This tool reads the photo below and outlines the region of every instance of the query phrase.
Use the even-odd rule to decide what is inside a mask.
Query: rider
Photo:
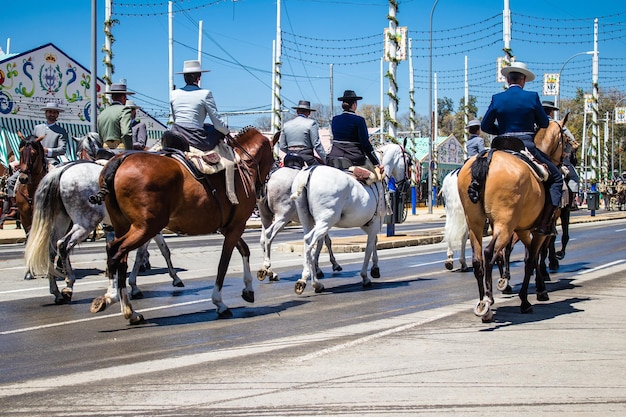
[[[345,90],[342,96],[337,99],[342,102],[343,113],[334,117],[331,123],[331,127],[333,138],[332,147],[328,155],[329,165],[332,159],[341,157],[346,158],[351,161],[352,165],[359,166],[365,166],[372,172],[377,165],[382,175],[383,168],[369,140],[369,136],[365,119],[355,113],[357,108],[357,101],[363,99],[352,90]]]
[[[215,148],[219,142],[230,132],[226,122],[218,112],[216,104],[211,91],[199,87],[202,73],[210,71],[201,69],[201,63],[197,60],[184,61],[182,73],[186,84],[182,89],[176,89],[171,92],[170,106],[172,113],[173,123],[171,131],[187,140],[189,145],[201,151],[209,151]],[[204,124],[207,115],[213,124]]]
[[[279,145],[279,149],[286,154],[294,153],[302,158],[306,164],[310,166],[318,163],[313,151],[315,150],[324,164],[326,160],[326,152],[319,138],[319,128],[317,122],[310,117],[311,112],[316,110],[310,108],[310,102],[305,100],[300,100],[297,106],[291,107],[296,110],[297,116],[284,124],[280,134]]]
[[[560,172],[547,156],[534,145],[535,128],[547,128],[549,124],[548,116],[542,107],[537,93],[524,91],[523,88],[526,82],[532,82],[536,77],[523,62],[514,62],[510,65],[501,69],[502,75],[506,77],[508,87],[505,91],[492,96],[492,100],[482,120],[481,128],[484,132],[495,135],[515,136],[522,140],[524,144],[533,156],[548,167],[550,174],[546,184],[548,191],[548,197],[537,228],[533,232],[544,235],[550,235],[554,233],[554,215],[556,208],[560,205],[562,194],[562,177]]]
[[[127,95],[131,95],[135,93],[128,91],[125,83],[120,83],[116,84],[111,84],[110,89],[103,94],[111,94],[111,104],[101,112],[97,120],[99,136],[103,142],[102,145],[104,148],[111,149],[129,150],[133,148],[132,143],[131,114],[131,109],[126,106]]]
[[[57,124],[57,120],[61,112],[65,112],[63,108],[59,107],[56,102],[50,102],[40,109],[45,112],[46,123],[42,123],[35,126],[32,132],[33,136],[38,137],[45,136],[41,143],[46,154],[46,159],[49,165],[57,165],[61,162],[59,158],[65,156],[68,137],[67,130]]]
[[[146,148],[147,138],[147,128],[145,123],[140,121],[137,117],[137,110],[142,107],[136,104],[131,100],[126,100],[126,107],[131,108],[131,120],[132,142],[133,146],[132,149],[137,150],[143,150]]]
[[[580,179],[575,169],[576,161],[576,157],[575,153],[579,145],[570,130],[565,125],[563,128],[563,133],[568,137],[568,141],[572,148],[571,152],[567,152],[564,148],[563,161],[562,165],[567,168],[567,174],[565,175],[565,179],[569,188],[574,194],[578,194],[578,186]],[[548,116],[549,120],[554,120],[554,112],[560,110],[555,105],[553,101],[542,101],[542,106]]]
[[[481,152],[485,149],[484,143],[484,139],[480,136],[480,126],[481,122],[477,119],[472,119],[474,120],[469,121],[466,127],[470,135],[469,139],[466,143],[467,157],[469,158]]]

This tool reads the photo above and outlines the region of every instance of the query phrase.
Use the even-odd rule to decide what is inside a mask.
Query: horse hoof
[[[451,261],[446,261],[444,265],[447,270],[452,270],[453,268],[453,262]]]
[[[306,283],[299,280],[299,281],[296,282],[295,287],[295,293],[299,295],[300,295],[303,293],[306,286]]]
[[[227,309],[221,312],[218,312],[218,319],[228,319],[233,317],[233,315],[232,311],[228,308]]]
[[[107,305],[106,300],[104,296],[99,296],[94,299],[91,304],[90,308],[90,312],[94,314],[105,310]]]
[[[555,254],[556,259],[560,260],[564,259],[565,255],[565,251],[557,251]]]
[[[267,275],[267,271],[265,270],[261,270],[257,271],[257,279],[260,281],[264,281]]]
[[[341,266],[339,265],[335,265],[337,266],[333,266],[333,271],[337,272],[341,272],[343,270]]]
[[[34,280],[35,278],[31,273],[30,271],[27,271],[24,277],[24,280]]]
[[[272,282],[278,282],[280,280],[279,276],[275,273],[274,273],[270,276],[269,281]]]
[[[490,311],[490,303],[486,301],[482,300],[478,302],[474,308],[474,314],[479,317],[484,317],[488,315]]]
[[[537,300],[540,301],[549,301],[549,296],[547,291],[543,291],[538,293],[537,294]]]
[[[528,302],[523,302],[520,307],[520,310],[522,314],[526,314],[534,312],[533,311],[533,306]]]
[[[324,290],[324,285],[320,284],[319,286],[314,289],[315,293],[319,293],[318,294],[323,292]]]
[[[366,280],[368,281],[363,282],[363,288],[371,288],[372,286],[372,281],[370,280]]]
[[[493,322],[493,311],[489,310],[488,313],[481,317],[481,321],[484,323],[489,323]]]
[[[55,304],[58,305],[68,304],[69,302],[66,298],[59,294],[60,295],[55,296]]]
[[[324,275],[323,270],[322,272],[321,270],[316,273],[317,278],[324,278]]]
[[[557,271],[559,268],[559,262],[555,260],[554,260],[549,263],[549,269],[552,271]]]
[[[242,297],[245,301],[250,303],[254,303],[254,291],[244,290],[242,292]]]
[[[372,268],[370,272],[370,276],[371,274],[372,278],[380,278],[380,271],[379,267],[375,266],[377,267],[372,267]]]
[[[183,281],[178,278],[174,280],[173,279],[172,285],[175,287],[181,288],[185,287]]]
[[[508,295],[512,295],[513,293],[512,287],[509,285],[508,285],[502,290],[502,294]]]
[[[470,269],[467,265],[463,265],[460,270],[462,272],[469,272],[470,270]]]
[[[138,313],[134,313],[136,314],[132,317],[131,317],[129,321],[130,325],[134,325],[145,324],[146,322],[143,315]]]
[[[62,303],[70,303],[72,298],[73,292],[67,289],[63,289],[61,293],[63,299]]]
[[[131,291],[130,295],[131,299],[135,299],[133,300],[139,299],[143,299],[144,297],[144,295],[142,291],[140,290],[136,290],[138,291]]]
[[[508,279],[503,278],[499,278],[501,279],[498,279],[497,288],[498,290],[503,291],[509,286],[509,282]]]

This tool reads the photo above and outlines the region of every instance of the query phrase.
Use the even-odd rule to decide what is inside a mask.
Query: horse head
[[[381,155],[381,164],[383,165],[385,177],[389,178],[393,177],[396,181],[398,183],[409,178],[408,170],[410,162],[409,157],[402,146],[394,143],[388,143],[377,149],[377,150]]]
[[[97,152],[100,147],[100,141],[99,134],[95,132],[89,132],[83,137],[73,137],[73,139],[77,144],[77,152],[79,159],[88,160],[92,161],[96,159]]]
[[[270,141],[269,139],[253,126],[246,126],[233,139],[229,141],[231,145],[238,153],[250,172],[255,171],[256,175],[255,183],[257,187],[262,187],[265,183],[267,177],[274,164],[274,157]]]
[[[546,129],[540,129],[534,139],[537,148],[544,152],[552,161],[557,166],[561,164],[563,159],[563,153],[565,149],[567,138],[564,128],[568,118],[569,114],[568,112],[563,119],[558,121],[551,121]]]
[[[22,184],[27,184],[32,181],[34,176],[43,177],[47,172],[47,162],[44,153],[44,149],[41,142],[45,137],[45,135],[38,137],[31,135],[24,137],[21,132],[18,132],[18,136],[21,140],[19,149],[20,153],[20,169],[19,182]]]

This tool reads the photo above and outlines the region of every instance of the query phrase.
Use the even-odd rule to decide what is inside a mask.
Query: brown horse
[[[473,254],[472,259],[474,274],[478,282],[479,300],[473,312],[485,322],[491,321],[493,314],[489,307],[493,304],[492,279],[492,269],[515,233],[526,247],[524,280],[519,294],[522,313],[530,312],[532,307],[527,298],[529,282],[537,265],[539,252],[547,236],[531,233],[544,207],[546,192],[544,185],[536,176],[526,163],[508,152],[495,150],[473,157],[465,163],[458,175],[458,189],[465,212]],[[560,121],[551,121],[548,127],[540,130],[535,137],[535,145],[541,150],[557,165],[561,164],[564,141],[563,127],[568,116]],[[483,228],[487,217],[493,229],[492,239],[485,249],[483,260],[482,246]],[[549,300],[543,277],[537,276],[537,297],[540,302]],[[477,201],[472,201],[468,190],[473,180],[480,185]]]
[[[115,239],[107,245],[107,265],[109,280],[117,289],[116,294],[108,293],[92,302],[91,311],[95,313],[102,310],[109,304],[119,299],[123,316],[133,324],[143,323],[143,316],[132,308],[126,289],[127,256],[130,251],[136,249],[165,228],[181,234],[198,235],[220,232],[224,238],[212,299],[217,308],[218,318],[229,318],[233,314],[222,301],[221,292],[223,283],[234,247],[238,249],[244,261],[244,288],[242,296],[248,302],[255,301],[249,262],[250,251],[242,236],[247,222],[256,204],[256,190],[262,186],[274,162],[270,141],[255,128],[248,127],[235,138],[229,138],[229,143],[241,159],[235,178],[235,188],[239,203],[233,206],[227,197],[224,171],[199,179],[193,175],[184,163],[163,153],[141,152],[129,152],[115,156],[106,165],[100,177],[100,192],[89,199],[97,203],[104,200],[115,232]]]
[[[19,149],[20,155],[19,174],[15,197],[21,223],[28,238],[32,224],[33,214],[33,199],[37,188],[42,179],[48,173],[48,165],[45,156],[44,148],[41,143],[45,136],[36,137],[32,135],[25,138],[21,132],[17,132],[21,140]],[[27,270],[23,279],[29,280],[34,278],[31,272]]]

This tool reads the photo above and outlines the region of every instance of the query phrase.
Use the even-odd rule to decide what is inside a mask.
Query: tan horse
[[[524,280],[519,294],[522,313],[530,312],[532,307],[527,298],[529,282],[537,264],[539,252],[547,236],[532,233],[544,206],[546,195],[545,186],[539,180],[528,165],[510,153],[497,150],[490,153],[475,156],[468,160],[458,174],[458,187],[468,226],[472,250],[472,261],[474,273],[478,284],[479,300],[473,312],[485,322],[491,321],[493,314],[489,307],[493,304],[492,279],[493,264],[499,259],[515,232],[526,248]],[[535,138],[536,147],[543,151],[557,165],[561,164],[564,139],[563,128],[568,116],[560,121],[551,121],[547,128],[539,130]],[[486,217],[491,223],[493,230],[492,240],[482,252],[482,235]],[[537,296],[539,301],[549,300],[543,279],[538,276],[537,283]],[[472,203],[468,191],[470,184],[474,179],[479,185],[478,201]]]

